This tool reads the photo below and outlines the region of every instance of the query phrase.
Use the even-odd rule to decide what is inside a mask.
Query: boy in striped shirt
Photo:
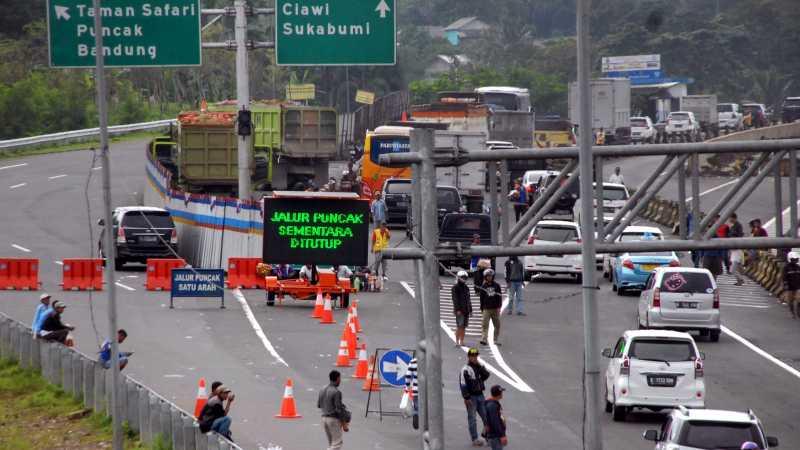
[[[411,399],[413,402],[414,413],[412,417],[412,424],[414,429],[418,429],[419,424],[418,409],[418,361],[416,357],[411,359],[405,375],[405,385],[407,392],[411,392]]]

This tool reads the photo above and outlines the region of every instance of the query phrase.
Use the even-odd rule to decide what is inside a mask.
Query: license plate
[[[158,241],[158,240],[157,236],[140,236],[139,239],[141,242],[150,243],[154,243]]]
[[[678,124],[673,125],[676,127],[674,128],[680,128],[684,125]]]
[[[676,384],[676,377],[670,376],[648,376],[647,379],[648,385],[652,387],[674,387]]]
[[[640,266],[641,270],[648,272],[652,272],[651,271],[660,266],[653,264],[644,264]]]
[[[676,308],[695,309],[697,309],[698,306],[698,302],[694,302],[678,301],[679,302],[675,302]]]

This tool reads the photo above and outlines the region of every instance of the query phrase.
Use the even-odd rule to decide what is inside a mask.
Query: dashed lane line
[[[62,178],[67,176],[67,174],[61,174],[59,175],[48,177],[49,180],[52,180]]]
[[[9,186],[9,189],[15,189],[26,186],[28,184],[26,183],[20,183],[15,185]]]
[[[535,392],[525,381],[508,366],[493,339],[493,327],[490,323],[489,335],[490,343],[489,347],[496,364],[500,366],[502,370],[498,369],[484,359],[479,358],[488,370],[516,389],[522,392],[532,393]],[[440,320],[440,327],[455,344],[455,335],[454,331],[444,320]],[[414,290],[410,283],[403,281],[399,283],[413,299],[415,296]],[[443,292],[449,295],[450,290],[444,284],[440,289],[440,305],[444,303],[441,299],[441,293]],[[466,352],[468,347],[461,347],[462,351]],[[471,301],[473,296],[471,295]]]
[[[18,250],[26,253],[30,253],[31,251],[31,250],[24,247],[20,246],[16,244],[11,244],[11,248],[12,247]]]
[[[0,167],[0,170],[4,170],[14,168],[26,166],[29,164],[27,163],[20,163],[22,164],[17,164],[13,165],[5,166]]]
[[[800,379],[800,371],[792,367],[763,350],[725,326],[724,325],[720,327],[724,333],[750,349],[757,354],[771,362],[795,377]]]
[[[739,181],[739,177],[734,179],[716,186],[705,191],[699,193],[699,196],[703,196],[716,191],[730,185],[734,184]],[[690,196],[686,198],[686,202],[690,202],[693,198],[694,197]]]
[[[133,288],[122,283],[118,281],[114,283],[116,284],[115,285],[129,291],[134,291],[137,290]]]
[[[253,329],[266,349],[276,361],[287,367],[289,367],[285,361],[277,352],[274,347],[266,336],[264,332],[253,313],[240,289],[235,289],[231,291],[233,296],[237,299]]]

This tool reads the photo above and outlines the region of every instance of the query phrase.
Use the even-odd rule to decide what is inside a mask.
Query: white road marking
[[[495,359],[495,361],[505,372],[499,370],[482,358],[478,358],[487,368],[490,371],[521,392],[527,392],[531,393],[535,392],[532,388],[519,377],[505,362],[493,340],[493,328],[490,324],[489,337],[490,335],[490,348]],[[455,344],[455,333],[445,322],[440,320],[440,327]],[[407,282],[403,281],[399,283],[413,299],[414,291]],[[466,347],[461,348],[465,352],[469,349]]]
[[[723,332],[747,347],[759,355],[798,378],[800,378],[800,371],[781,361],[737,334],[725,326],[720,326]]]
[[[98,170],[102,169],[102,166],[96,166],[98,167],[93,167],[92,170]]]
[[[166,374],[165,373],[164,378],[183,378],[186,376],[179,374]]]
[[[739,181],[739,178],[737,178],[719,185],[702,192],[700,192],[699,196],[703,196],[716,191],[730,185],[734,184]],[[688,202],[692,200],[693,198],[694,197],[690,196],[686,198],[686,202]]]
[[[14,186],[9,186],[9,189],[14,189],[25,186],[28,184],[26,183],[19,183],[21,184],[12,185]]]
[[[61,174],[59,175],[48,177],[49,180],[52,180],[62,178],[67,176],[67,174]]]
[[[0,167],[0,170],[2,170],[19,167],[27,166],[29,164],[25,163],[21,163],[23,164],[18,164],[6,166]]]
[[[54,263],[58,265],[63,266],[63,262],[61,261],[54,261]]]
[[[115,285],[129,291],[135,291],[135,289],[131,287],[119,282],[115,282]]]
[[[721,303],[723,306],[740,307],[752,308],[761,309],[765,309],[769,308],[769,306],[757,305],[752,305],[733,303],[723,302]]]
[[[763,226],[768,232],[771,237],[776,235],[774,228],[777,217],[773,217],[773,218],[767,221]],[[782,211],[782,216],[788,216],[792,208],[788,207]],[[787,220],[783,220],[783,225],[788,229],[789,222],[787,217]],[[798,201],[798,205],[800,205],[800,201]]]
[[[240,289],[233,289],[232,294],[240,304],[247,318],[256,334],[259,338],[266,349],[276,360],[278,362],[282,363],[284,366],[289,367],[287,363],[283,359],[277,352],[267,337],[259,324],[255,318],[253,313]]]
[[[21,246],[14,244],[10,245],[14,248],[23,252],[30,253],[31,251],[31,250]]]

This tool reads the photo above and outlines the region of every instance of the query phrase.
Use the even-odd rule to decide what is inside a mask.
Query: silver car
[[[640,296],[638,307],[638,321],[640,329],[657,328],[680,330],[699,330],[702,336],[708,336],[712,342],[718,342],[720,334],[720,306],[719,291],[712,274],[706,269],[679,267],[657,267],[650,275]]]

